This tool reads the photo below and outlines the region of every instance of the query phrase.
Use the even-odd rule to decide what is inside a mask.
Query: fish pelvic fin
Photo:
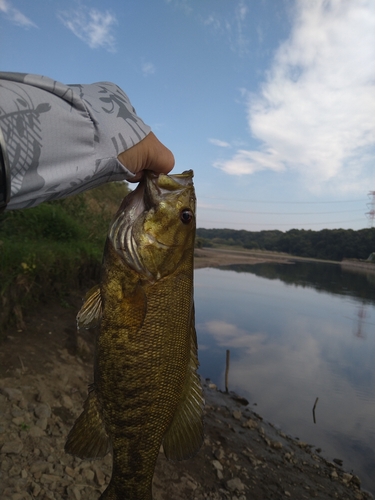
[[[99,403],[94,389],[91,389],[85,402],[83,411],[76,421],[67,438],[65,446],[65,451],[70,454],[77,456],[83,459],[104,457],[109,450],[109,438],[105,430],[104,424],[99,409]]]
[[[191,353],[186,380],[184,386],[180,403],[176,411],[171,424],[164,437],[163,443],[163,447],[165,455],[168,460],[182,460],[193,457],[199,450],[202,444],[204,435],[203,428],[203,413],[204,401],[200,379],[197,373],[198,366],[196,334],[194,326],[192,326]]]
[[[97,327],[101,319],[102,315],[102,299],[99,284],[91,288],[85,297],[85,301],[77,315],[77,323],[78,329],[84,328],[85,329],[93,328]]]

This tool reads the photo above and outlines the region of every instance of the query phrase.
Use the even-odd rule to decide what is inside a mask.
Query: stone
[[[35,416],[40,419],[45,418],[50,418],[51,416],[51,409],[48,404],[40,403],[38,403],[35,407],[34,412]]]
[[[256,421],[250,418],[250,419],[246,420],[248,421],[244,423],[243,424],[242,426],[246,428],[253,429],[258,427],[258,425]]]
[[[337,470],[333,470],[330,475],[331,478],[336,480],[337,478],[338,480],[338,475],[336,471]]]
[[[235,477],[235,478],[228,480],[226,484],[227,484],[227,488],[231,491],[244,491],[245,487],[245,486],[242,482],[238,477]]]
[[[224,458],[225,454],[223,448],[219,447],[221,448],[216,449],[213,454],[217,460],[222,460]]]
[[[222,471],[223,469],[223,467],[221,463],[217,460],[213,460],[212,463],[215,469],[218,470]]]
[[[272,441],[271,443],[271,447],[275,449],[279,449],[283,448],[283,444],[281,442],[277,441]]]
[[[32,426],[29,430],[29,435],[33,437],[39,438],[40,437],[45,436],[45,432],[39,427],[35,426]]]
[[[10,441],[4,444],[1,449],[1,452],[7,454],[20,454],[23,448],[23,444],[22,441],[16,441]]]
[[[8,473],[9,477],[13,477],[18,476],[21,474],[21,469],[18,465],[14,465],[9,469]]]
[[[63,406],[68,409],[72,409],[73,407],[73,402],[69,395],[63,394],[61,399],[62,401]]]
[[[239,410],[234,410],[232,413],[233,418],[237,420],[241,420],[242,416],[242,412]]]
[[[89,469],[85,469],[82,473],[83,478],[87,480],[88,481],[93,481],[95,476],[95,472]]]
[[[41,417],[43,418],[39,418],[36,422],[36,426],[43,430],[43,431],[47,429],[47,426],[48,422],[46,417]]]
[[[23,395],[21,391],[17,389],[11,388],[0,388],[0,392],[5,395],[6,395],[9,400],[11,401],[15,401],[17,402],[23,399]]]
[[[346,485],[352,480],[353,476],[352,474],[348,473],[344,473],[342,476],[342,480]]]
[[[95,473],[95,478],[98,485],[100,486],[104,485],[105,481],[105,476],[103,472],[97,466],[93,466],[93,469]]]

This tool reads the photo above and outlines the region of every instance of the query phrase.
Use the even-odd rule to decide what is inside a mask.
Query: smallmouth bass
[[[181,174],[167,175],[147,172],[135,190],[124,199],[110,228],[105,247],[100,285],[90,291],[77,317],[79,327],[99,326],[94,371],[94,383],[84,404],[84,409],[69,434],[65,447],[67,452],[82,458],[102,457],[111,449],[113,456],[113,470],[110,484],[100,498],[110,500],[151,500],[154,470],[161,443],[167,459],[180,460],[193,456],[199,449],[203,440],[203,395],[197,371],[198,366],[193,294],[193,262],[195,231],[195,197],[191,170]]]

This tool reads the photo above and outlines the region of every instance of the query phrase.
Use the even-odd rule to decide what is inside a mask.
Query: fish
[[[196,202],[193,180],[193,170],[178,174],[157,174],[147,171],[135,190],[125,197],[110,227],[104,251],[100,283],[89,292],[77,318],[79,328],[98,327],[94,368],[94,381],[90,388],[81,413],[69,434],[65,446],[66,452],[84,459],[103,457],[111,450],[113,461],[111,481],[99,499],[114,500],[152,500],[152,480],[161,445],[168,460],[183,460],[194,456],[200,448],[203,440],[203,415],[204,401],[198,369],[198,355],[193,292],[193,266],[196,223]]]

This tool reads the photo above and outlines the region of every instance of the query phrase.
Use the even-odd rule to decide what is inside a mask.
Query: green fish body
[[[193,281],[193,262],[195,231],[195,197],[191,170],[181,174],[157,176],[149,171],[133,193],[125,198],[111,226],[105,247],[101,283],[88,296],[78,316],[78,325],[87,327],[99,324],[100,329],[97,344],[93,386],[84,405],[84,411],[77,420],[67,439],[65,450],[84,459],[103,456],[111,449],[113,456],[112,480],[100,499],[121,500],[151,500],[154,469],[161,444],[168,459],[179,460],[191,457],[199,450],[203,439],[203,397],[198,375],[197,344],[194,322]]]

